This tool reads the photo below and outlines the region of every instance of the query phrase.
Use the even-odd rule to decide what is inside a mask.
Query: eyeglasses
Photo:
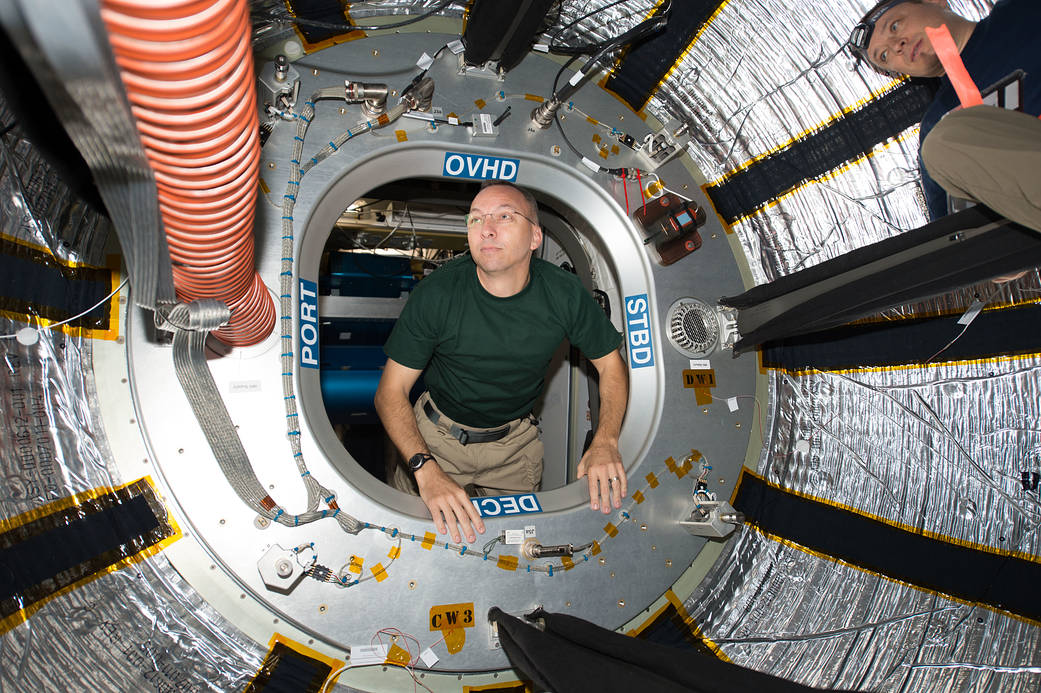
[[[526,216],[514,210],[500,210],[498,211],[484,214],[472,213],[466,215],[465,219],[466,225],[469,230],[478,230],[484,228],[485,220],[490,219],[493,226],[497,227],[510,226],[518,222],[518,218],[523,219],[538,227],[538,223]]]
[[[847,46],[849,50],[856,59],[856,68],[862,60],[873,65],[868,57],[867,52],[871,38],[877,22],[888,10],[909,0],[891,0],[880,5],[853,28]]]

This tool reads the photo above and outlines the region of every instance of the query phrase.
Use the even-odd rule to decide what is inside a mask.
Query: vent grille
[[[692,298],[684,298],[677,301],[670,307],[668,319],[670,340],[675,348],[685,355],[695,358],[707,355],[717,347],[719,342],[719,324],[716,314],[707,304]]]

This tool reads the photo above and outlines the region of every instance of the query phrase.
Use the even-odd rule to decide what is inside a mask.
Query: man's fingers
[[[625,495],[625,481],[624,477],[615,476],[610,479],[612,500],[615,508],[621,508],[621,500]]]
[[[470,522],[477,532],[483,534],[485,531],[485,527],[482,518],[472,502],[467,499],[463,506],[468,516]],[[475,538],[471,538],[472,542]]]
[[[440,509],[436,508],[431,508],[431,514],[437,531],[441,534],[447,534],[447,529],[445,520]]]

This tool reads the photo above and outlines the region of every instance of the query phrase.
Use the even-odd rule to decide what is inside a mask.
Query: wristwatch
[[[434,456],[428,453],[417,453],[408,460],[408,465],[409,469],[413,474],[429,461],[435,460]]]

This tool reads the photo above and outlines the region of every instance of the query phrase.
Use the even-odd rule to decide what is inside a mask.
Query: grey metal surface
[[[626,215],[619,181],[578,170],[570,155],[554,156],[555,133],[531,134],[519,113],[504,122],[495,143],[472,141],[466,130],[402,120],[390,127],[406,132],[402,143],[393,131],[377,131],[353,140],[303,178],[294,208],[297,276],[316,281],[319,258],[329,233],[346,204],[380,184],[406,177],[440,178],[446,151],[503,154],[520,160],[518,180],[573,219],[593,263],[595,283],[611,297],[615,322],[621,328],[623,296],[648,295],[657,365],[632,371],[630,407],[621,442],[634,490],[643,489],[646,501],[625,506],[631,518],[590,512],[584,481],[539,495],[544,514],[488,522],[489,535],[534,524],[541,542],[583,544],[602,537],[608,520],[620,528],[616,537],[602,542],[603,553],[552,575],[527,572],[524,559],[514,572],[440,548],[425,550],[416,542],[369,531],[349,538],[328,522],[294,530],[275,525],[259,531],[216,470],[203,440],[194,427],[180,425],[186,405],[171,393],[170,350],[151,341],[145,324],[135,314],[129,330],[129,352],[136,404],[151,453],[183,517],[217,563],[259,607],[337,649],[367,642],[378,622],[410,632],[429,632],[428,611],[434,605],[474,601],[479,615],[494,604],[511,613],[541,605],[616,627],[641,611],[673,583],[704,541],[684,532],[676,523],[689,512],[692,478],[679,479],[665,468],[666,457],[681,460],[695,447],[714,465],[712,489],[726,496],[736,478],[751,428],[751,407],[732,413],[722,401],[695,408],[693,392],[683,387],[681,373],[690,363],[662,341],[660,321],[677,295],[701,294],[705,300],[742,288],[734,260],[718,227],[706,228],[703,248],[668,269],[657,265]],[[283,431],[276,344],[270,342],[209,361],[259,478],[291,513],[302,501]],[[363,521],[419,537],[433,529],[419,500],[396,492],[367,475],[346,453],[325,417],[316,370],[300,369],[296,376],[303,449],[313,474],[336,490],[341,508]],[[403,84],[415,71],[411,64],[422,51],[432,54],[451,37],[404,34],[382,38],[378,57],[363,42],[343,44],[298,61],[304,95],[347,78]],[[436,84],[434,104],[447,112],[466,112],[481,97],[497,112],[511,102],[519,111],[525,93],[543,92],[552,62],[532,55],[501,84],[458,75],[454,56],[447,54],[429,71]],[[314,542],[318,561],[336,571],[352,554],[364,558],[365,571],[382,562],[389,579],[368,581],[345,590],[307,579],[288,595],[272,593],[263,586],[255,564],[270,543],[292,546]],[[443,659],[439,667],[473,671],[507,666],[502,653],[491,646],[486,624],[480,619],[460,653]],[[271,286],[276,280],[281,219],[271,206],[261,205],[258,220],[259,269]],[[356,107],[319,102],[307,138],[320,146],[358,119]],[[274,192],[284,189],[293,128],[274,130],[263,152],[265,182]],[[755,359],[716,359],[717,393],[752,394]],[[607,122],[625,115],[607,95],[592,88],[582,95],[582,108]],[[569,119],[569,130],[577,141],[589,141],[595,130],[584,121]],[[677,186],[690,179],[679,163],[662,170]],[[643,476],[656,473],[661,484],[652,491]],[[248,394],[236,383],[255,381]],[[515,546],[496,552],[516,556]],[[387,556],[400,543],[400,558]]]

